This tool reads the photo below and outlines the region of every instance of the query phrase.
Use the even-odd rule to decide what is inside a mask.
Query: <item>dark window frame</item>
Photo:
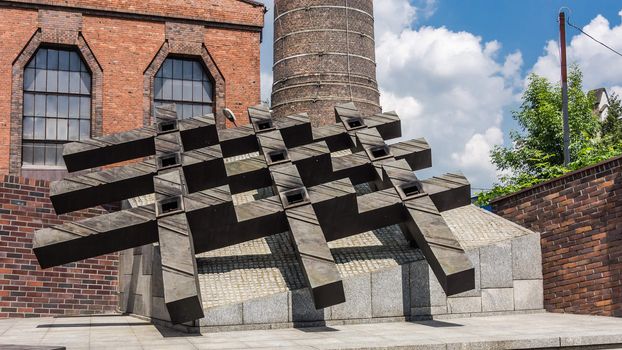
[[[93,73],[79,49],[73,46],[55,45],[40,45],[24,67],[22,89],[22,109],[21,113],[22,123],[22,156],[21,163],[23,168],[65,168],[62,159],[62,144],[91,137],[92,132],[93,102]],[[59,78],[60,72],[67,72],[66,90],[60,88],[61,82]],[[72,118],[71,114],[71,108],[73,99],[77,97],[77,115]],[[43,71],[43,88],[37,86],[37,70]],[[37,113],[37,99],[39,95],[44,104],[42,113]],[[49,73],[54,71],[56,87],[50,88]],[[72,74],[77,74],[77,90],[72,89]],[[66,96],[66,110],[60,108],[59,101]],[[43,147],[41,158],[37,160],[36,147]],[[57,105],[52,109],[48,105],[51,96]],[[61,59],[60,54],[66,54],[67,61],[65,65]],[[37,122],[43,122],[43,130],[37,130]],[[49,59],[54,57],[54,51],[56,56],[56,62],[50,64]],[[48,124],[51,120],[54,130],[52,134]],[[27,105],[27,98],[32,95],[31,105]],[[44,56],[45,63],[39,63],[38,59]],[[74,57],[78,60],[77,66],[72,65]],[[48,151],[54,150],[54,156],[48,156]],[[28,121],[31,130],[25,129]],[[60,110],[66,113],[59,115]],[[39,55],[43,50],[45,55]],[[29,73],[32,80],[28,80]],[[84,73],[88,79],[84,80]],[[63,136],[59,137],[59,130]],[[81,111],[84,106],[86,111]],[[63,124],[62,129],[58,127]]]

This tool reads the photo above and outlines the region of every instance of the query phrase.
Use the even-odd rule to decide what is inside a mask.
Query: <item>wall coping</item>
[[[514,197],[521,197],[530,192],[536,192],[539,188],[567,181],[571,178],[578,177],[576,176],[581,174],[585,175],[597,172],[598,168],[617,162],[622,163],[622,156],[618,156],[611,158],[592,165],[569,172],[558,177],[537,184],[532,186],[513,193],[502,196],[491,200],[491,204],[497,203]]]

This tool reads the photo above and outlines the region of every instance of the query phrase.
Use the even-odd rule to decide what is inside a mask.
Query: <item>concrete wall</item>
[[[549,311],[614,316],[622,316],[622,156],[583,169],[494,201],[492,205],[494,213],[534,231],[541,232],[545,308]]]

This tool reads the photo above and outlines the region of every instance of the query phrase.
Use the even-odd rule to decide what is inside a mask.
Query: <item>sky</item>
[[[486,0],[374,0],[377,73],[383,111],[395,110],[402,119],[403,139],[425,137],[433,150],[433,168],[416,173],[422,178],[453,171],[462,171],[470,181],[474,190],[489,189],[499,176],[489,157],[490,150],[496,145],[509,145],[509,131],[518,129],[510,113],[518,108],[527,75],[536,73],[555,81],[559,81],[558,11],[565,6],[571,22],[596,38],[617,50],[622,52],[622,2],[618,0]],[[622,95],[622,59],[574,29],[567,26],[568,61],[579,65],[584,74],[584,86],[586,90],[602,87]],[[261,71],[262,101],[269,98],[272,81],[272,26],[273,0],[264,0],[268,10],[261,49]]]

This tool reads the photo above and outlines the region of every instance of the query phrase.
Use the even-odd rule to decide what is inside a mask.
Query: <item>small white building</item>
[[[594,112],[598,115],[601,121],[604,121],[607,117],[609,109],[609,103],[610,103],[608,94],[605,88],[599,88],[589,91],[594,94],[595,100],[594,106],[593,108]]]

